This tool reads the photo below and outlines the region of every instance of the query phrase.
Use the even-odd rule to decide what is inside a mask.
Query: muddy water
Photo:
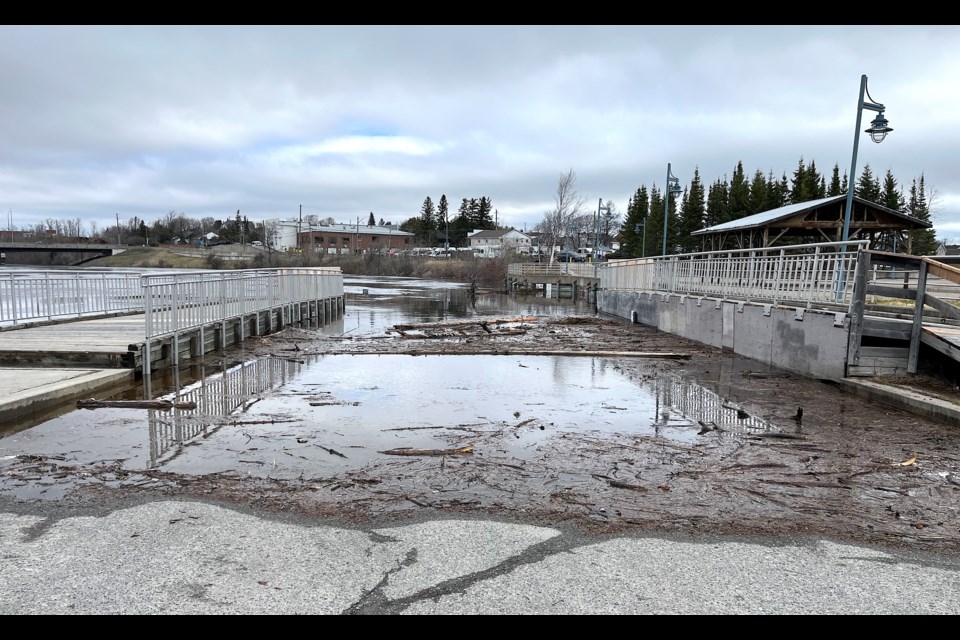
[[[166,399],[197,404],[195,409],[154,410],[121,408],[73,410],[0,439],[0,467],[29,455],[51,459],[62,465],[91,466],[109,464],[114,471],[133,472],[154,469],[195,476],[216,473],[237,473],[278,479],[320,477],[358,469],[402,453],[405,448],[440,450],[482,441],[500,453],[522,460],[533,456],[548,439],[608,434],[657,435],[681,443],[693,443],[704,422],[732,431],[778,431],[788,426],[738,414],[736,406],[709,388],[651,362],[632,362],[627,374],[616,359],[586,356],[449,355],[439,356],[379,355],[372,354],[247,358],[241,348],[214,365],[195,366],[151,379],[116,394],[115,399]],[[347,309],[343,320],[314,330],[319,335],[377,336],[391,326],[483,317],[595,315],[587,303],[492,294],[473,296],[464,285],[394,278],[359,278],[346,281]],[[32,482],[2,482],[0,492],[22,498],[59,498],[73,482]]]

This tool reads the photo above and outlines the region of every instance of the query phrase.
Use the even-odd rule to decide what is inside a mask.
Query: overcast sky
[[[664,187],[667,164],[685,186],[697,168],[705,185],[729,176],[741,160],[750,178],[756,169],[790,177],[802,157],[829,178],[835,164],[850,172],[861,75],[867,75],[870,98],[885,105],[892,133],[878,146],[861,132],[856,175],[867,165],[881,178],[889,168],[907,193],[912,180],[924,174],[938,237],[960,242],[960,26],[0,26],[0,211],[0,228],[20,229],[50,219],[77,219],[104,227],[136,216],[151,223],[172,211],[195,217],[232,218],[238,209],[251,221],[311,214],[345,223],[373,215],[397,224],[419,212],[425,198],[447,196],[453,216],[463,198],[490,197],[500,224],[530,230],[551,209],[559,177],[571,169],[587,208],[595,211],[599,200],[612,200],[622,213],[639,185]],[[877,114],[864,110],[861,131]]]

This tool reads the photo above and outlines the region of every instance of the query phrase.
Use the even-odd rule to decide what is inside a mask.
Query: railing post
[[[845,375],[849,375],[849,367],[859,365],[866,294],[870,264],[870,254],[861,247],[857,254],[857,260],[854,283],[854,289],[849,308],[850,324],[848,338],[848,345],[845,369]]]
[[[919,271],[913,322],[911,333],[907,372],[913,374],[917,373],[920,345],[922,333],[923,312],[928,266],[926,260],[921,260]]]
[[[774,286],[773,305],[776,306],[779,300],[782,267],[785,255],[785,250],[781,249],[778,257],[774,282]]]

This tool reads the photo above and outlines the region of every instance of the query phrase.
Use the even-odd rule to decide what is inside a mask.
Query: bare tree
[[[577,178],[574,171],[571,169],[560,176],[554,196],[555,206],[553,210],[545,212],[543,220],[536,226],[541,233],[541,252],[546,248],[550,253],[550,262],[553,262],[554,247],[559,244],[563,245],[567,242],[567,238],[577,231],[577,222],[584,213],[584,198],[577,192],[576,185]]]

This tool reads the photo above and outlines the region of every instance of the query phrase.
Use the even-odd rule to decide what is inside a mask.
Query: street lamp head
[[[679,180],[675,178],[670,182],[669,191],[671,195],[676,196],[678,195],[683,191],[679,184]]]
[[[879,143],[883,141],[888,133],[894,130],[888,126],[888,121],[884,116],[882,110],[873,120],[870,127],[864,131],[869,133],[872,141],[876,143]]]

